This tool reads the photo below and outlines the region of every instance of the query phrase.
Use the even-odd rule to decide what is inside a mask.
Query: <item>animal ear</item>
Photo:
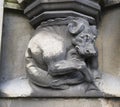
[[[95,25],[91,26],[90,27],[91,31],[96,37],[98,35],[98,31]]]
[[[82,32],[85,28],[85,26],[83,22],[78,20],[72,20],[68,25],[68,29],[71,34],[78,34]]]

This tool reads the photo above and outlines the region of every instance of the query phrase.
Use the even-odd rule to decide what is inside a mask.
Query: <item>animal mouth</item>
[[[87,57],[94,56],[96,55],[96,52],[91,52],[91,51],[87,49],[83,49],[78,46],[75,47],[79,54],[83,56],[89,56]]]

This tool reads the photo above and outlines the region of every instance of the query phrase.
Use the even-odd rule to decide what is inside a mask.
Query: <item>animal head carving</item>
[[[73,44],[77,50],[79,54],[86,57],[89,56],[93,56],[97,54],[97,53],[95,45],[95,41],[97,37],[97,31],[96,26],[90,26],[88,22],[89,21],[87,21],[83,19],[78,19],[80,20],[73,20],[70,24],[69,22],[68,27],[69,31],[74,37],[72,41]]]

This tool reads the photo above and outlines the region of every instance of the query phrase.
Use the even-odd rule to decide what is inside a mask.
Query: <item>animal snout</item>
[[[94,49],[86,49],[86,54],[89,54],[96,55],[96,50]]]

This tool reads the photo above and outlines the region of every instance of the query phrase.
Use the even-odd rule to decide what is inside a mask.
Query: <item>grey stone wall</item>
[[[1,0],[0,3],[0,53],[1,51],[1,46],[2,34],[3,22],[3,17],[4,5],[4,0]],[[1,53],[0,55],[1,57]]]
[[[0,74],[0,78],[1,82],[25,75],[24,58],[25,49],[26,49],[28,42],[31,37],[30,34],[33,30],[31,26],[29,25],[28,21],[25,16],[24,16],[18,11],[9,10],[5,10],[4,19],[3,37],[2,42],[2,59],[1,63],[2,63]],[[119,32],[120,26],[120,9],[118,8],[107,11],[102,18],[101,23],[99,29],[99,36],[97,41],[97,45],[99,50],[99,60],[100,68],[103,72],[107,72],[112,74],[115,75],[119,75],[120,67],[120,30]],[[39,98],[13,98],[15,99],[7,98],[3,98],[5,99],[0,99],[0,107],[120,107],[120,99],[118,98],[114,99],[114,98],[109,99],[93,98],[72,98],[68,99],[60,98],[51,98],[53,99],[47,98],[43,99]]]
[[[32,28],[29,24],[28,20],[18,11],[12,10],[5,10],[4,19],[3,31],[2,44],[2,50],[1,69],[0,76],[1,74],[0,80],[3,81],[9,80],[14,78],[19,77],[23,75],[25,75],[25,63],[24,55],[25,57],[25,52],[28,42],[30,39],[30,35],[33,29]]]
[[[110,73],[114,75],[120,76],[120,8],[112,8],[114,9],[110,9],[105,12],[101,20],[101,22],[99,28],[99,33],[98,37],[97,42],[99,53],[99,61],[100,69],[104,72]]]
[[[35,98],[31,99],[23,99],[17,98],[19,99],[1,99],[0,102],[0,107],[120,107],[120,100],[118,99],[89,99],[91,98],[87,99],[39,99]]]
[[[31,38],[30,35],[32,33],[33,29],[30,25],[28,20],[27,19],[20,11],[10,10],[5,10],[4,19],[3,35],[2,44],[2,58],[1,62],[2,64],[1,69],[1,73],[0,71],[1,76],[0,80],[3,81],[12,79],[18,77],[22,76],[20,75],[25,75],[25,69],[24,56],[25,52],[28,42],[30,39]],[[97,41],[97,45],[99,53],[99,67],[101,71],[110,73],[114,75],[119,75],[120,67],[120,41],[119,43],[120,38],[120,34],[119,30],[120,26],[120,9],[118,8],[114,9],[113,9],[106,12],[102,18],[99,28],[99,33]]]

